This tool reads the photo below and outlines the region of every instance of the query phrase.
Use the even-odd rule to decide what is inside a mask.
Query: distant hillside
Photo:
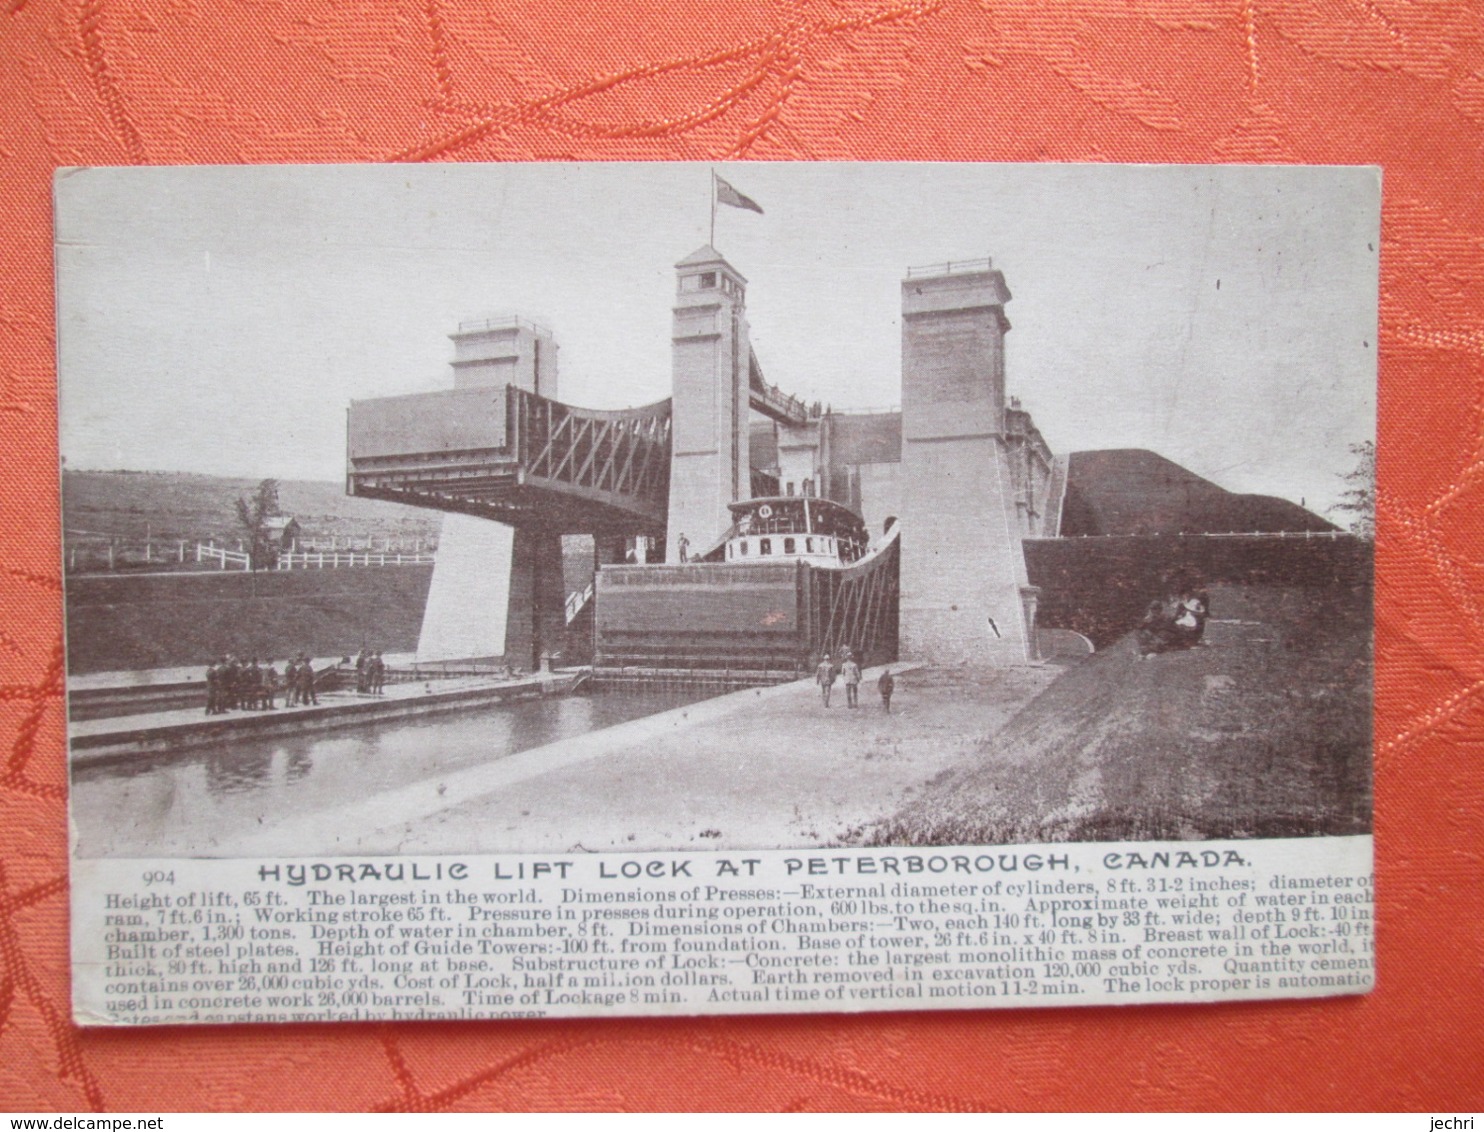
[[[1193,533],[1334,531],[1335,525],[1289,501],[1273,497],[1232,493],[1151,451],[1135,448],[1072,453],[1069,458],[1067,486],[1059,533],[1064,537],[1091,535],[1142,535],[1162,533]]]
[[[180,473],[64,470],[62,483],[64,528],[68,539],[108,537],[142,541],[147,533],[154,539],[231,542],[243,536],[235,518],[234,501],[255,491],[259,480]],[[282,511],[298,520],[306,537],[437,538],[440,516],[432,511],[347,496],[340,482],[280,480],[279,499]]]

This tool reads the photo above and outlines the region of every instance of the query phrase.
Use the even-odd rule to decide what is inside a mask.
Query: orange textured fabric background
[[[1480,829],[1484,817],[1484,222],[1484,9],[1477,3],[1346,0],[675,0],[295,0],[0,0],[0,453],[0,1109],[811,1108],[1402,1108],[1441,1111],[1484,1108],[1484,892]],[[70,1025],[50,190],[53,167],[83,164],[725,158],[1371,163],[1385,167],[1382,274],[1376,813],[1380,990],[1365,999],[1215,1006],[736,1019],[80,1031]]]

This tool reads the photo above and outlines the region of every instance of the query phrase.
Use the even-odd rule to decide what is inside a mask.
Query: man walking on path
[[[827,708],[830,706],[831,691],[836,675],[834,667],[828,654],[824,654],[816,671],[816,680],[821,689],[823,706]]]
[[[890,703],[892,694],[894,690],[894,679],[891,673],[890,669],[886,669],[878,680],[878,687],[886,713],[890,714]]]
[[[858,707],[858,693],[862,675],[860,666],[852,655],[848,651],[841,669],[846,689],[848,708],[854,708]]]

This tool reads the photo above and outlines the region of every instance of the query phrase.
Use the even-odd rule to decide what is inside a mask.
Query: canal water
[[[517,701],[470,711],[292,737],[242,739],[110,764],[73,769],[71,808],[79,857],[146,857],[212,855],[216,844],[261,826],[344,806],[348,802],[480,765],[530,749],[696,702],[714,692],[602,691],[584,694]]]

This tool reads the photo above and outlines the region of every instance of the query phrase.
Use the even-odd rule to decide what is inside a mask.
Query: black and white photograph
[[[1373,521],[1379,172],[1353,168],[774,164],[64,169],[55,180],[71,815],[76,859],[707,851],[1311,838],[1370,834]]]

